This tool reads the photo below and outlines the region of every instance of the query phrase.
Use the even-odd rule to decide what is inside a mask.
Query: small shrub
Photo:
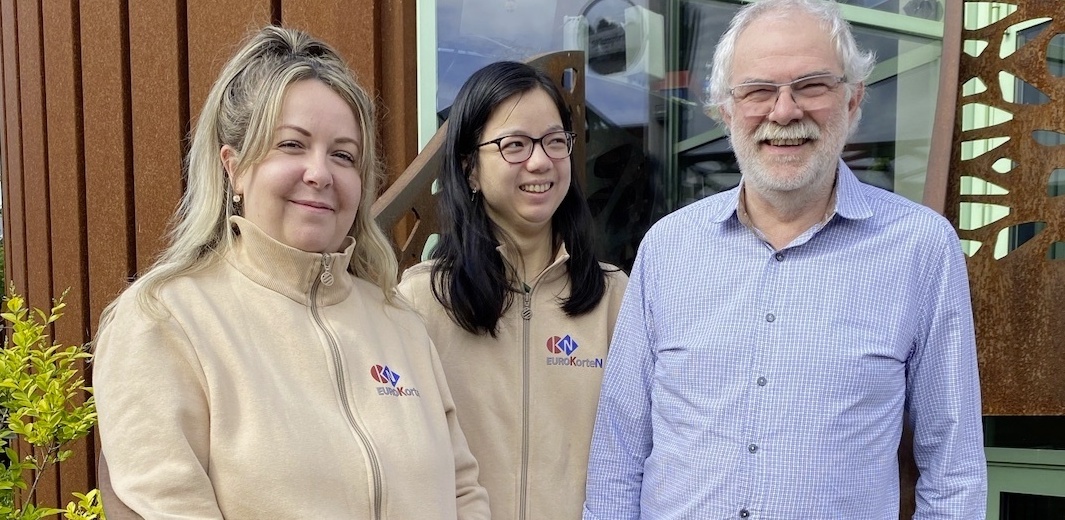
[[[29,310],[23,298],[11,290],[0,316],[8,329],[0,359],[0,445],[9,460],[0,467],[0,519],[34,520],[62,514],[65,519],[104,519],[98,491],[92,490],[85,494],[73,493],[78,502],[72,502],[64,509],[36,506],[32,500],[41,475],[51,467],[71,457],[70,443],[88,435],[96,422],[94,398],[77,371],[79,360],[87,360],[92,357],[84,346],[65,346],[53,343],[46,330],[60,318],[65,305],[61,296],[48,313],[38,309]],[[21,457],[12,447],[20,439],[31,449]],[[25,477],[31,472],[36,476],[32,483],[27,483]],[[77,404],[77,398],[90,394],[81,404]]]

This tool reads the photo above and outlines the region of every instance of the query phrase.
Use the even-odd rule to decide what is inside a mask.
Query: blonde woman
[[[391,302],[397,262],[370,213],[379,175],[371,101],[333,49],[302,32],[271,26],[254,35],[226,66],[211,91],[197,124],[188,160],[188,188],[177,214],[170,244],[156,264],[107,308],[96,343],[94,376],[102,442],[116,499],[145,518],[488,518],[487,496],[477,482],[477,467],[458,424],[436,352],[419,317]]]

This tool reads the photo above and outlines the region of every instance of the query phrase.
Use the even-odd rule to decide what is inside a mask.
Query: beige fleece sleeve
[[[431,285],[430,269],[427,263],[423,263],[407,268],[401,275],[400,283],[396,287],[396,293],[402,300],[407,305],[413,310],[419,309],[417,300],[418,286],[423,275]]]
[[[469,448],[464,434],[461,429],[453,400],[435,346],[431,344],[431,353],[434,373],[443,403],[451,436],[452,446],[455,457],[455,472],[457,511],[459,520],[489,520],[491,516],[487,492],[478,482],[478,464]]]
[[[222,518],[207,471],[209,456],[209,412],[205,378],[195,352],[181,328],[169,317],[156,318],[147,314],[130,294],[125,294],[115,310],[114,318],[99,332],[93,366],[93,384],[96,398],[102,447],[107,456],[112,486],[118,499],[143,518],[157,519],[198,518]]]
[[[610,268],[618,270],[609,273],[607,277],[607,286],[604,298],[607,302],[609,315],[608,342],[612,339],[615,326],[629,278],[623,271],[611,265]]]

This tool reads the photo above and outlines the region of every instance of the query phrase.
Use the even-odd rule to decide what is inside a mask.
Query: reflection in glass
[[[1001,448],[1044,449],[1065,450],[1065,416],[985,416],[983,420],[984,428],[985,446]]]
[[[1019,50],[1028,42],[1034,39],[1044,30],[1049,27],[1051,19],[1048,18],[1027,19],[1020,23],[1012,25],[1004,29],[1004,36],[1002,39],[999,57],[1003,59],[1010,56]],[[1014,34],[1018,35],[1016,39],[1012,38]]]
[[[966,1],[964,5],[963,26],[965,30],[977,30],[997,22],[1008,16],[1016,11],[1018,6],[1013,3],[997,2],[988,2]]]
[[[1033,519],[1056,520],[1065,520],[1065,497],[1058,497],[1006,492],[1000,495],[1000,520],[1024,520]]]
[[[997,237],[995,253],[994,258],[997,260],[1016,250],[1035,237],[1046,228],[1046,222],[1040,221],[1034,222],[1026,222],[1008,227],[1000,231]]]
[[[1051,40],[1048,45],[1047,54],[1047,65],[1048,71],[1052,76],[1060,78],[1065,75],[1065,34],[1057,34]]]

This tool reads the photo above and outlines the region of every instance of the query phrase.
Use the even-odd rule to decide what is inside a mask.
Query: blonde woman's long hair
[[[287,88],[297,81],[313,79],[323,82],[348,103],[356,117],[362,136],[360,165],[362,181],[362,197],[353,226],[348,234],[356,239],[356,249],[349,267],[352,273],[380,287],[390,302],[396,282],[398,265],[389,241],[372,217],[371,207],[376,197],[383,170],[377,152],[373,101],[357,83],[351,71],[333,48],[302,31],[268,25],[250,37],[225,67],[211,88],[192,135],[191,147],[186,160],[187,186],[179,207],[172,219],[168,246],[149,269],[128,290],[136,291],[139,304],[155,310],[159,288],[173,278],[202,269],[215,262],[234,246],[235,233],[228,219],[238,213],[232,198],[233,190],[220,157],[221,146],[228,145],[236,151],[234,176],[242,175],[262,160],[271,147],[271,138],[279,116]],[[104,311],[100,327],[110,319],[113,304]]]

